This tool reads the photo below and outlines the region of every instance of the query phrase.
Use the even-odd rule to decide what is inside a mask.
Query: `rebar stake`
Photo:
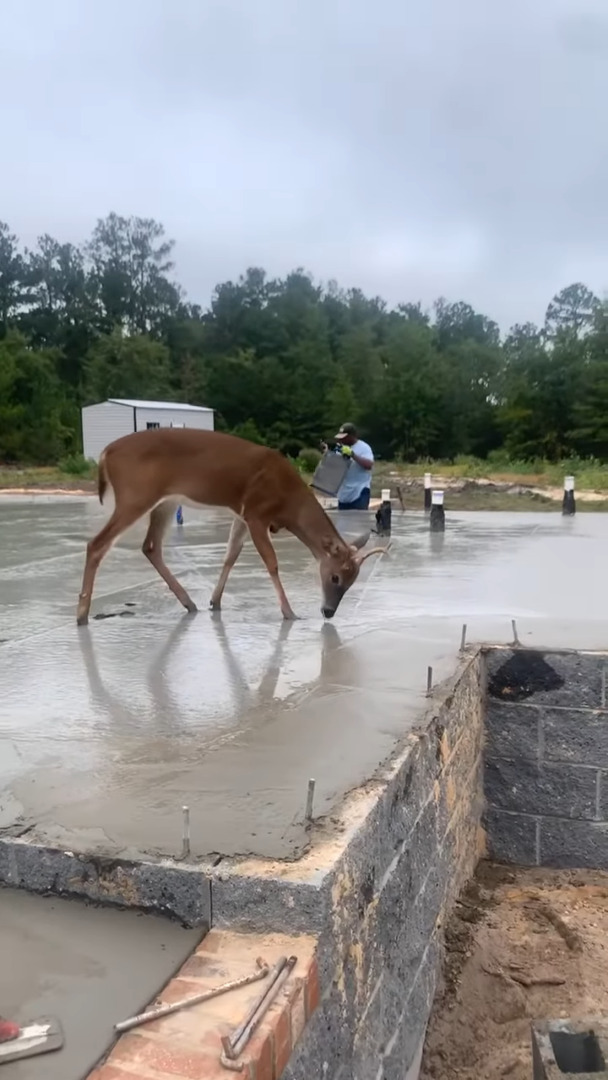
[[[316,780],[312,778],[308,782],[307,796],[305,816],[306,821],[312,822],[313,818],[313,804]]]
[[[467,624],[463,624],[461,638],[460,649],[460,653],[465,651],[466,644]]]
[[[185,859],[189,857],[191,849],[190,844],[190,812],[188,806],[184,805],[182,808],[183,816],[183,830],[182,853],[182,858]]]
[[[511,620],[513,635],[513,644],[519,646],[521,643],[518,637],[516,621],[515,618]]]
[[[426,695],[429,696],[432,692],[433,670],[432,666],[428,666],[427,671],[427,686]]]

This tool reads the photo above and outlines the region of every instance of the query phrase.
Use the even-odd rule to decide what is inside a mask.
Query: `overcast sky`
[[[177,276],[191,299],[207,305],[214,285],[259,264],[274,276],[301,265],[318,278],[358,286],[393,303],[421,300],[426,307],[439,295],[466,300],[507,327],[512,321],[541,320],[552,293],[574,280],[582,280],[603,296],[608,286],[608,0],[119,0],[7,0],[3,6],[0,51],[2,154],[0,215],[29,246],[42,231],[72,242],[87,238],[97,219],[110,211],[156,217],[176,241]]]

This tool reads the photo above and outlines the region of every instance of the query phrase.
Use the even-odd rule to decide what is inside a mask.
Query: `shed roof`
[[[128,406],[134,408],[143,408],[159,410],[164,410],[204,412],[213,412],[214,410],[210,408],[201,406],[197,406],[184,403],[155,401],[131,399],[107,399],[110,403]]]

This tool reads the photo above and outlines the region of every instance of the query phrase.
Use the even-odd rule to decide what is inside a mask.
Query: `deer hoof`
[[[88,614],[79,614],[76,621],[78,626],[84,626],[88,625]]]

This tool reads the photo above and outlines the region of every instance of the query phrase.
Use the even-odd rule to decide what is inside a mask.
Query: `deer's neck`
[[[290,517],[289,524],[286,520],[286,526],[300,541],[306,545],[317,560],[326,555],[331,545],[337,544],[344,548],[345,555],[349,552],[349,548],[312,492],[308,491],[308,498],[301,503]]]

